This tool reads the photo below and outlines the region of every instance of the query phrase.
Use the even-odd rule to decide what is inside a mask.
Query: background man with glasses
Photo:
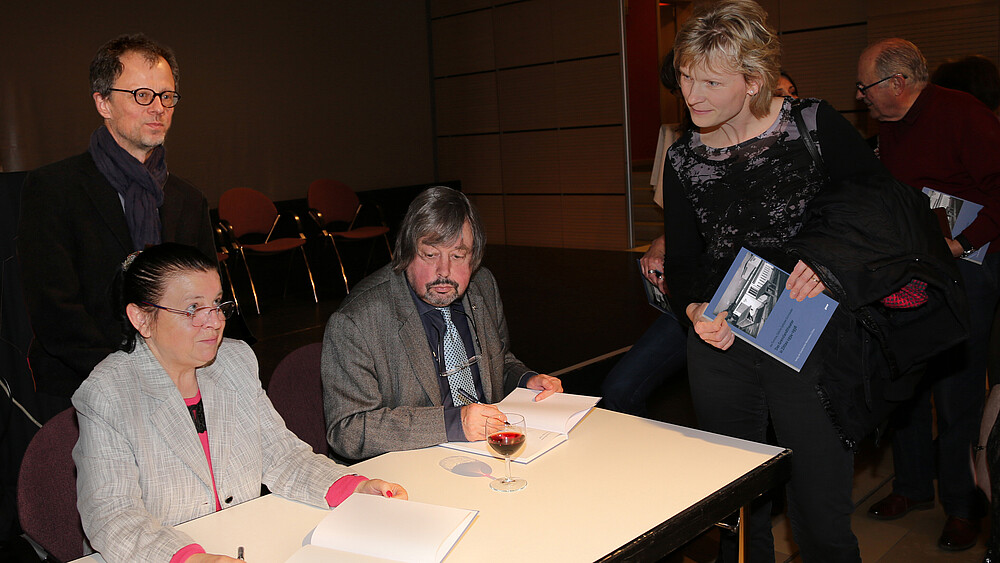
[[[433,187],[421,193],[411,204],[402,222],[392,263],[360,281],[330,319],[325,330],[322,354],[322,381],[328,441],[338,456],[354,461],[388,452],[426,447],[448,441],[472,441],[485,439],[485,418],[500,415],[494,404],[518,386],[541,390],[536,401],[563,390],[560,379],[531,371],[510,352],[506,323],[497,284],[489,270],[479,267],[485,246],[485,235],[477,211],[462,193],[446,187]]]
[[[894,177],[918,190],[926,187],[983,205],[975,221],[953,239],[946,237],[962,276],[971,309],[971,338],[929,362],[923,384],[914,400],[901,406],[894,415],[893,455],[895,471],[894,492],[871,507],[869,515],[878,519],[896,519],[913,510],[933,507],[936,457],[939,498],[948,517],[938,544],[944,550],[968,549],[977,542],[981,512],[970,463],[983,406],[990,329],[998,298],[1000,269],[1000,125],[989,109],[969,94],[929,84],[926,61],[916,46],[903,39],[884,39],[863,51],[858,64],[857,98],[867,105],[872,117],[879,121],[879,157]],[[983,265],[957,258],[991,242]],[[938,441],[936,456],[931,432],[932,419],[930,399],[932,394],[937,415]]]
[[[206,197],[187,182],[168,172],[163,145],[178,101],[178,67],[173,52],[142,35],[122,35],[101,46],[90,65],[91,91],[97,111],[104,123],[92,134],[87,152],[35,170],[28,175],[23,189],[18,234],[18,256],[21,264],[28,307],[35,336],[28,355],[45,420],[70,405],[69,398],[98,362],[118,348],[121,327],[112,307],[113,281],[127,255],[160,242],[175,242],[195,246],[209,257],[216,256]]]

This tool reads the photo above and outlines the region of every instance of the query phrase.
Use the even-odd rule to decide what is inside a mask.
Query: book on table
[[[942,210],[947,221],[947,231],[942,224],[945,235],[952,239],[963,232],[977,217],[983,205],[925,187],[921,190],[929,196],[931,209]],[[990,243],[986,243],[969,255],[961,258],[981,265]]]
[[[742,247],[720,286],[706,308],[703,317],[713,321],[722,311],[727,313],[726,319],[735,335],[787,365],[796,371],[800,371],[837,306],[837,302],[824,293],[800,302],[790,297],[790,291],[784,288],[790,274]]]
[[[526,434],[525,447],[517,457],[512,457],[511,461],[524,464],[532,461],[553,448],[566,441],[569,433],[598,402],[600,397],[560,393],[556,393],[540,401],[534,401],[539,391],[522,388],[517,388],[495,406],[502,412],[521,414],[525,418]],[[453,449],[490,457],[495,457],[485,440],[473,442],[447,442],[440,445]]]
[[[443,560],[476,517],[478,511],[387,498],[365,494],[353,494],[326,515],[307,538],[307,543],[288,559],[285,563],[316,563],[344,559],[348,553],[384,560],[423,563],[436,563]]]

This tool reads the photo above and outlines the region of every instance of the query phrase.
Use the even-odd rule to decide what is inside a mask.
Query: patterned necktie
[[[467,365],[469,357],[461,337],[452,319],[450,307],[438,308],[444,318],[446,331],[443,340],[443,345],[445,365],[445,370],[449,373],[448,378],[453,400],[454,406],[465,406],[471,402],[459,393],[459,389],[466,391],[470,397],[477,397],[473,380],[471,367]],[[460,366],[466,366],[462,369],[455,370]]]

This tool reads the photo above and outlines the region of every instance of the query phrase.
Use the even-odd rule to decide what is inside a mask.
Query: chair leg
[[[236,303],[237,309],[240,309],[240,305],[233,281],[232,276],[225,261],[220,261],[220,265],[223,271],[225,277],[230,287],[234,302]]]
[[[254,301],[255,307],[258,315],[261,314],[258,297],[256,291],[255,286],[244,251],[243,251],[242,247],[239,248],[240,254],[246,270],[250,284]]]
[[[306,269],[309,280],[314,298],[314,303],[318,303],[318,298],[315,284],[311,269],[307,259],[304,247],[299,247],[301,252]]]
[[[346,292],[349,294],[350,292],[347,278],[346,273],[342,259],[335,241],[332,235],[329,238],[332,244],[337,258]]]

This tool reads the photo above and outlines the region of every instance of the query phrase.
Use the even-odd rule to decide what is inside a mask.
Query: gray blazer
[[[173,554],[194,540],[171,526],[215,511],[212,476],[224,509],[259,496],[263,482],[271,491],[312,505],[326,507],[325,495],[332,483],[351,472],[313,451],[287,429],[260,386],[256,357],[243,341],[224,339],[214,363],[196,372],[204,406],[212,463],[211,472],[189,411],[176,387],[140,338],[133,353],[115,352],[98,365],[73,396],[81,435],[72,453],[77,467],[78,506],[85,532],[92,545],[108,562],[169,561]]]
[[[437,370],[430,352],[426,335],[404,275],[393,272],[390,264],[361,281],[330,319],[325,330],[322,358],[322,378],[328,442],[337,454],[349,459],[367,458],[390,451],[414,449],[446,442],[447,438]],[[463,299],[464,310],[470,315],[478,342],[479,366],[487,403],[496,403],[516,387],[520,379],[528,370],[509,350],[508,332],[496,280],[486,268],[480,268],[474,273]]]

